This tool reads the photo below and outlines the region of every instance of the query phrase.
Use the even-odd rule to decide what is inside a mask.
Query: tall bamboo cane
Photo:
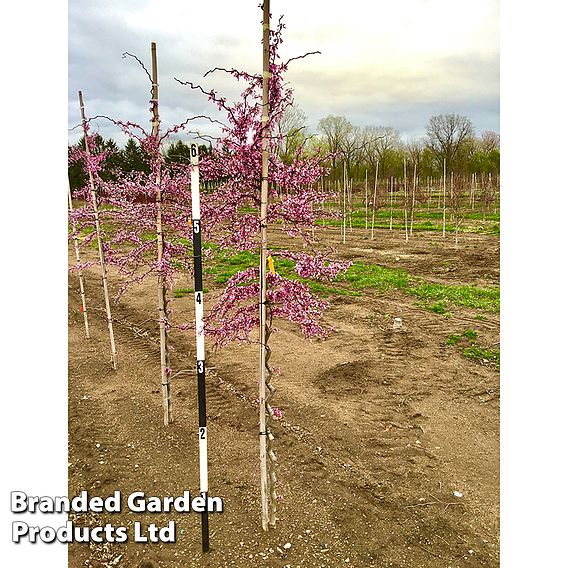
[[[349,198],[349,232],[352,233],[353,231],[353,178],[351,178],[348,183],[347,185]]]
[[[200,199],[198,153],[198,146],[195,142],[190,147],[190,156],[192,168],[191,173],[192,219],[193,252],[194,256],[195,308],[196,354],[198,387],[199,441],[200,485],[200,492],[207,505],[208,485],[207,439],[206,406],[205,361],[204,326],[203,318],[204,310],[203,288],[202,277],[202,256],[200,210]],[[202,523],[202,552],[209,552],[209,524],[207,507],[205,507],[201,515]]]
[[[346,163],[344,160],[343,165],[343,226],[342,230],[343,236],[343,244],[347,243],[346,242],[346,194],[347,190],[346,186],[347,182]]]
[[[410,236],[413,236],[414,210],[415,208],[416,188],[417,182],[417,165],[415,160],[414,165],[413,177],[412,198],[411,207],[410,230]]]
[[[95,225],[97,237],[103,289],[111,349],[111,364],[113,369],[117,370],[118,361],[114,337],[113,325],[108,288],[108,282],[103,245],[103,240],[100,225],[95,187],[93,174],[89,169],[88,173],[91,198],[95,221]],[[79,102],[85,141],[85,149],[87,157],[90,158],[90,150],[87,137],[88,133],[87,124],[83,99],[82,91],[79,91]]]
[[[443,227],[442,236],[445,237],[446,235],[446,160],[444,157],[443,166]]]
[[[156,223],[157,245],[158,279],[158,301],[160,344],[161,379],[163,403],[163,414],[164,425],[169,425],[173,420],[170,390],[170,375],[167,330],[167,291],[162,269],[164,245],[162,218],[161,171],[159,167],[156,174]],[[152,73],[152,108],[152,134],[157,141],[159,134],[158,86],[156,42],[151,42]]]
[[[391,230],[392,232],[393,226],[393,215],[394,201],[394,197],[395,185],[396,187],[394,176],[392,176],[391,178],[391,182],[390,209],[390,219],[389,230]]]
[[[367,168],[365,171],[365,230],[369,229],[368,228],[368,175]]]
[[[405,239],[407,243],[409,239],[408,226],[408,198],[407,177],[407,173],[406,158],[404,158],[403,167],[404,173],[403,171],[404,177],[404,215],[405,235]]]
[[[259,374],[259,420],[261,511],[262,527],[265,531],[276,525],[276,480],[275,467],[276,457],[272,448],[272,442],[274,438],[270,430],[270,421],[271,409],[269,401],[275,389],[270,382],[272,374],[268,362],[270,351],[268,344],[270,333],[270,325],[267,321],[267,220],[268,198],[268,164],[269,154],[268,141],[269,135],[267,131],[269,116],[269,82],[271,75],[269,68],[270,62],[270,0],[264,0],[263,7],[263,70],[262,93],[263,98],[262,115],[262,132],[261,143],[262,157],[260,225],[261,231],[260,263],[259,270],[260,274],[259,337],[260,351]]]
[[[82,270],[79,270],[78,274],[82,307],[86,338],[90,340],[90,335],[88,321],[87,309],[83,275]],[[75,220],[72,220],[72,230],[75,253],[77,263],[80,264],[80,256],[76,225]],[[68,202],[69,210],[72,214],[73,211],[72,198],[70,185],[68,185]]]
[[[374,238],[375,215],[376,207],[376,199],[378,179],[378,173],[379,163],[377,160],[376,167],[373,197],[372,207],[372,211],[371,234],[371,240],[375,239]]]

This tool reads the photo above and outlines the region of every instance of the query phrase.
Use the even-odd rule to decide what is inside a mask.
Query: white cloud
[[[472,118],[479,130],[499,128],[499,19],[498,0],[459,1],[455,0],[355,1],[338,3],[272,0],[272,16],[284,15],[286,27],[282,49],[284,59],[317,49],[323,53],[292,63],[288,78],[296,90],[296,100],[309,116],[312,127],[326,114],[342,114],[357,124],[389,124],[412,136],[421,133],[432,112],[459,112]],[[161,112],[164,124],[181,121],[190,115],[211,112],[211,106],[201,97],[176,83],[173,78],[203,82],[208,88],[215,87],[230,98],[238,95],[238,85],[219,74],[202,79],[203,72],[215,66],[259,70],[261,65],[261,12],[256,1],[189,3],[181,0],[159,1],[102,0],[94,4],[69,0],[69,126],[77,124],[76,90],[85,90],[88,115],[103,114],[147,124],[148,79],[133,59],[122,60],[122,52],[128,51],[149,62],[150,41],[157,41]],[[101,123],[101,133],[109,136],[111,129]]]

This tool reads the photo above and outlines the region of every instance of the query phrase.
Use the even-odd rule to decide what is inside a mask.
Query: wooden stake
[[[376,205],[376,198],[378,179],[378,174],[379,162],[377,161],[376,165],[376,169],[374,185],[373,199],[372,210],[371,236],[371,240],[375,239],[374,238],[375,215]]]
[[[415,199],[416,195],[417,175],[417,166],[416,162],[414,163],[413,180],[412,197],[411,208],[410,231],[410,236],[414,235],[413,234],[413,223],[414,219]]]
[[[161,379],[163,403],[163,419],[166,426],[173,422],[172,407],[170,392],[170,374],[167,329],[167,293],[165,281],[162,273],[158,271],[158,300],[160,347]],[[152,41],[151,46],[152,72],[152,135],[157,139],[159,135],[158,90],[158,79],[157,62],[156,43]],[[157,256],[158,266],[162,265],[164,246],[162,219],[161,170],[156,172],[156,222],[157,244]]]
[[[458,242],[458,237],[459,223],[460,221],[459,216],[460,212],[459,210],[460,204],[459,199],[460,195],[454,191],[454,175],[451,171],[450,178],[450,191],[451,201],[454,205],[454,212],[455,234],[455,245],[457,248]]]
[[[404,213],[405,235],[405,239],[407,243],[409,239],[408,226],[408,202],[407,179],[407,174],[406,159],[405,157],[403,162],[404,186]]]
[[[90,335],[88,321],[87,309],[83,275],[82,270],[79,270],[78,274],[82,307],[86,338],[90,340]],[[72,230],[76,260],[79,265],[80,263],[80,254],[75,220],[72,220]],[[68,186],[68,206],[71,213],[73,212],[72,198],[70,184]]]
[[[444,157],[443,166],[443,227],[442,236],[445,237],[446,235],[446,160]]]
[[[390,221],[389,230],[392,231],[393,227],[393,215],[394,199],[395,183],[394,176],[391,176],[391,185],[390,206]]]
[[[349,208],[349,217],[350,233],[352,233],[352,218],[354,205],[353,192],[353,179],[351,178],[348,183]]]
[[[263,69],[262,92],[263,99],[262,114],[262,126],[261,149],[262,153],[260,225],[261,229],[260,265],[259,343],[260,347],[259,378],[259,428],[260,450],[260,476],[262,527],[265,531],[276,524],[275,464],[276,457],[271,447],[273,437],[270,431],[267,392],[271,393],[275,390],[269,382],[270,377],[267,361],[269,352],[268,339],[270,332],[267,322],[267,274],[266,270],[267,262],[267,220],[268,198],[268,163],[269,157],[267,128],[269,117],[269,107],[270,52],[269,35],[270,4],[269,0],[264,0],[263,7]],[[268,466],[267,459],[271,462]]]
[[[108,288],[108,282],[103,245],[103,240],[100,225],[94,179],[92,172],[89,169],[88,173],[91,199],[95,220],[95,224],[97,239],[103,289],[111,349],[111,364],[113,369],[117,370],[118,361],[114,337],[113,325]],[[79,90],[79,102],[85,142],[85,149],[87,157],[90,158],[90,149],[88,143],[88,131],[82,92]]]
[[[367,168],[365,171],[365,228],[367,231],[368,227],[368,189]]]
[[[346,242],[346,203],[347,187],[346,189],[347,181],[346,167],[346,163],[344,160],[343,165],[343,221],[343,244],[347,243]]]

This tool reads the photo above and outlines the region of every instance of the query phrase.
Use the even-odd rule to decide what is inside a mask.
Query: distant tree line
[[[342,179],[345,170],[349,178],[360,179],[365,178],[365,171],[374,173],[377,165],[379,177],[384,178],[392,176],[399,177],[403,175],[404,161],[413,168],[415,163],[418,176],[441,176],[445,159],[447,172],[459,174],[498,174],[500,170],[500,137],[495,131],[485,131],[477,138],[471,119],[458,114],[433,115],[426,126],[425,137],[403,141],[399,131],[389,126],[354,126],[346,117],[330,115],[319,121],[317,134],[305,140],[305,116],[297,107],[292,107],[286,119],[286,130],[292,135],[281,150],[283,159],[292,157],[296,149],[303,143],[310,149],[322,147],[333,154],[329,164],[332,179]]]
[[[437,177],[442,176],[444,160],[447,172],[463,175],[499,174],[500,168],[500,136],[494,131],[485,131],[477,138],[471,119],[458,114],[433,115],[427,124],[424,138],[403,140],[399,131],[389,126],[354,126],[346,117],[330,115],[320,120],[315,134],[308,135],[306,131],[307,117],[299,107],[291,105],[280,122],[280,129],[285,135],[279,151],[281,159],[290,164],[298,150],[309,153],[319,149],[333,153],[328,165],[331,178],[341,180],[345,172],[349,178],[364,179],[366,170],[369,176],[373,176],[378,163],[379,178],[402,177],[405,159],[409,168],[416,166],[417,175],[423,178],[428,176]],[[149,171],[146,153],[136,140],[130,138],[122,149],[112,138],[105,140],[102,136],[96,135],[96,150],[109,152],[101,176],[105,180],[113,180],[117,172]],[[178,139],[168,146],[165,152],[166,164],[189,163],[189,146]],[[87,180],[80,162],[69,167],[69,177],[72,189],[83,187]],[[200,152],[207,153],[212,151],[210,146],[200,144]],[[84,147],[84,138],[75,144]]]
[[[149,173],[150,169],[146,152],[138,141],[129,138],[124,148],[120,148],[115,141],[111,138],[105,140],[101,135],[97,134],[95,138],[96,153],[108,152],[103,168],[100,174],[104,181],[115,180],[120,172],[126,173],[139,171]],[[190,164],[190,146],[179,139],[168,146],[165,153],[166,164]],[[69,168],[69,179],[72,190],[81,188],[88,182],[81,162],[75,162]],[[209,145],[199,145],[200,154],[212,152]],[[84,136],[74,145],[69,147],[69,152],[75,147],[84,148]]]

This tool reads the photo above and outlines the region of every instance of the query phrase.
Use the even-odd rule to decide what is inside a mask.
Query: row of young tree
[[[283,162],[289,164],[293,162],[298,151],[312,153],[319,151],[332,156],[328,164],[331,180],[342,180],[345,172],[349,178],[364,180],[366,171],[374,171],[378,163],[378,178],[402,177],[405,161],[417,170],[417,175],[422,178],[441,176],[445,162],[447,170],[462,175],[497,175],[500,170],[500,136],[494,131],[485,131],[477,138],[471,120],[459,114],[432,115],[426,128],[426,134],[423,138],[404,141],[399,131],[389,126],[355,126],[343,116],[329,115],[319,121],[317,134],[309,136],[306,132],[307,117],[299,107],[295,105],[287,109],[278,126],[281,140],[278,151]],[[101,177],[106,180],[114,180],[117,172],[126,173],[136,171],[148,173],[148,160],[146,152],[139,142],[130,137],[123,149],[112,139],[107,140],[97,134],[94,139],[98,150],[109,153]],[[173,141],[165,150],[165,164],[189,164],[189,146],[181,140]],[[79,166],[75,164],[68,169],[72,189],[83,187],[85,183],[85,174]],[[211,151],[210,145],[201,145],[200,155],[208,155]],[[83,139],[69,149],[85,147]]]
[[[495,131],[484,131],[480,137],[476,137],[473,123],[467,117],[457,114],[445,114],[431,117],[426,128],[426,135],[420,139],[415,138],[404,141],[399,131],[389,126],[371,126],[359,127],[352,124],[343,116],[328,116],[320,120],[318,125],[319,135],[313,143],[324,147],[335,154],[336,158],[330,165],[332,179],[341,179],[345,165],[348,176],[355,179],[364,179],[366,170],[373,171],[378,163],[378,176],[383,179],[391,177],[402,177],[405,160],[413,169],[416,164],[417,175],[423,178],[430,177],[438,177],[442,174],[445,162],[447,171],[451,171],[457,174],[498,174],[500,161],[499,136]]]
[[[219,347],[234,341],[250,343],[258,330],[259,367],[258,386],[261,499],[263,530],[276,524],[276,460],[273,425],[283,415],[272,400],[275,391],[269,339],[274,330],[273,319],[283,318],[298,326],[305,338],[323,338],[332,330],[320,319],[328,304],[299,279],[331,280],[350,265],[333,258],[328,250],[320,250],[314,236],[318,216],[326,214],[321,205],[326,198],[318,183],[325,173],[326,156],[299,148],[290,164],[281,160],[278,153],[284,139],[278,128],[286,109],[293,105],[293,91],[284,79],[289,63],[310,54],[283,61],[278,52],[284,26],[281,18],[273,31],[269,26],[269,0],[263,0],[263,71],[258,74],[216,68],[205,73],[224,72],[245,85],[239,100],[231,104],[215,90],[207,91],[191,81],[178,81],[185,86],[202,93],[223,116],[222,136],[212,148],[195,148],[172,138],[183,131],[189,138],[199,134],[191,130],[192,121],[205,118],[197,115],[167,129],[161,126],[158,103],[157,47],[153,42],[151,74],[140,59],[134,56],[151,81],[151,132],[132,122],[105,117],[130,140],[122,151],[112,142],[90,133],[92,119],[87,118],[82,91],[78,96],[84,137],[78,145],[69,146],[70,185],[69,196],[70,237],[74,242],[77,262],[71,267],[79,275],[85,335],[89,337],[82,271],[96,263],[91,258],[81,263],[80,253],[96,239],[110,343],[112,367],[118,369],[120,346],[115,345],[108,280],[115,280],[117,299],[149,277],[157,278],[157,318],[160,342],[160,371],[164,425],[172,423],[174,402],[171,381],[181,373],[171,355],[170,332],[196,329],[196,371],[198,375],[199,406],[200,494],[207,499],[207,433],[205,423],[205,334]],[[233,275],[207,314],[204,310],[202,263],[237,253],[258,251],[258,261]],[[174,282],[193,273],[195,285],[195,325],[177,319],[171,305]],[[292,250],[268,247],[268,226],[300,241]],[[208,549],[208,523],[204,516],[202,525],[203,551]],[[213,185],[201,197],[199,189],[209,182]],[[286,276],[291,263],[297,277]],[[186,319],[186,313],[176,315]]]

